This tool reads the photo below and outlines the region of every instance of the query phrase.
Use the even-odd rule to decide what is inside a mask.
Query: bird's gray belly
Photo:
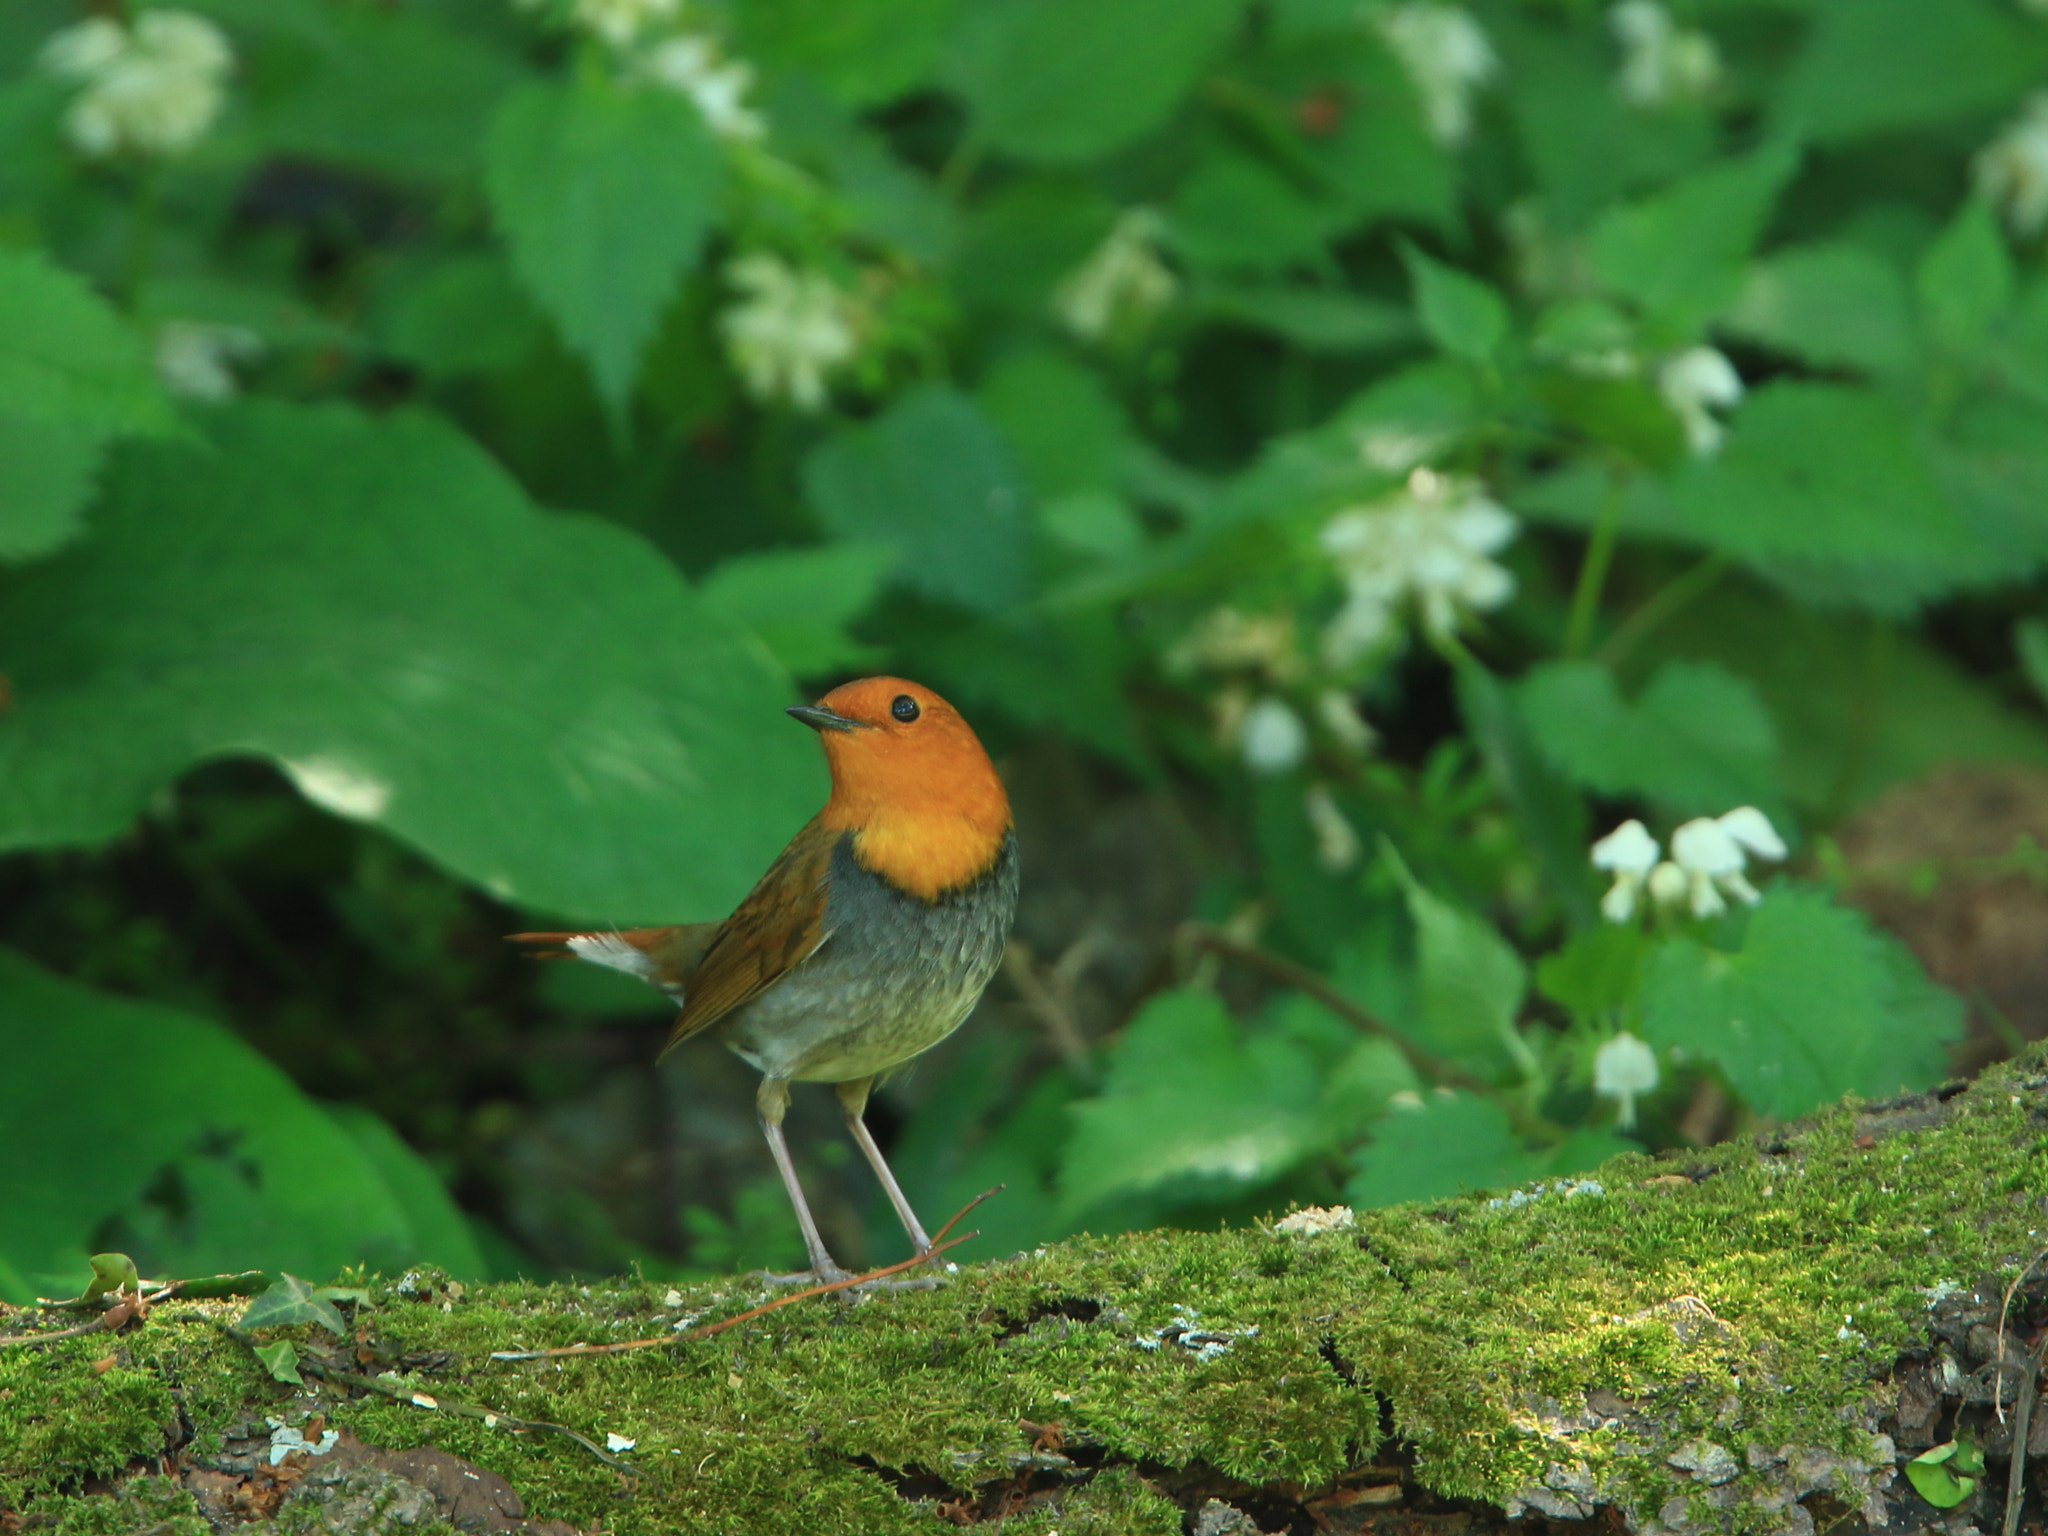
[[[717,1027],[727,1046],[767,1075],[805,1081],[842,1082],[877,1075],[931,1048],[965,1021],[1001,960],[1018,892],[1015,840],[1007,840],[995,868],[968,887],[927,903],[901,893],[858,865],[845,838],[832,855],[826,914],[827,940],[813,955]]]

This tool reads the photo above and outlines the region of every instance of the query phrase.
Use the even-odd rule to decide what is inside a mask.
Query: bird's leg
[[[836,1091],[843,1108],[851,1135],[873,1168],[916,1251],[921,1254],[930,1249],[932,1243],[894,1177],[883,1155],[864,1123],[864,1108],[875,1080],[871,1077],[836,1084]]]
[[[769,1277],[774,1280],[793,1283],[807,1281],[828,1282],[844,1278],[848,1274],[835,1263],[827,1251],[806,1200],[789,1153],[782,1128],[789,1097],[787,1079],[764,1076],[756,1096],[761,1127],[796,1214],[811,1264],[811,1273]]]

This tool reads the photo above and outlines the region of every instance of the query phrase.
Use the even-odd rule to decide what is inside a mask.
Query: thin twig
[[[97,1302],[102,1308],[100,1315],[86,1323],[48,1333],[0,1336],[0,1348],[15,1346],[29,1347],[101,1331],[117,1331],[132,1319],[146,1318],[151,1307],[178,1294],[183,1281],[172,1280],[151,1293],[108,1292],[87,1302],[84,1298],[63,1302],[39,1301],[38,1305],[46,1309],[73,1309]]]
[[[1240,939],[1207,923],[1187,922],[1179,930],[1180,941],[1263,971],[1282,984],[1303,992],[1352,1024],[1391,1043],[1420,1075],[1437,1083],[1462,1087],[1475,1092],[1489,1092],[1486,1085],[1449,1062],[1415,1044],[1307,968],[1247,940]]]
[[[2016,1536],[2024,1495],[2024,1477],[2030,1421],[2037,1394],[2037,1381],[2044,1350],[2048,1350],[2048,1333],[2029,1355],[2027,1371],[2020,1385],[2014,1416],[2012,1446],[2002,1536]]]
[[[501,1428],[516,1432],[546,1432],[559,1435],[576,1443],[600,1461],[637,1479],[641,1474],[640,1469],[604,1449],[573,1428],[550,1422],[526,1419],[470,1403],[443,1398],[394,1381],[350,1371],[309,1356],[299,1356],[296,1367],[331,1384],[343,1385],[374,1393],[424,1409],[474,1419],[491,1428]],[[255,1336],[223,1322],[218,1325],[231,1337],[254,1350]]]
[[[1026,1007],[1041,1021],[1055,1048],[1076,1077],[1091,1087],[1098,1077],[1085,1036],[1081,1032],[1065,995],[1071,984],[1063,986],[1068,958],[1085,945],[1092,949],[1091,936],[1085,934],[1053,968],[1051,983],[1039,975],[1035,956],[1029,946],[1014,938],[1005,946],[1004,969]]]
[[[2005,1421],[2001,1398],[2004,1369],[2004,1336],[2007,1317],[2014,1297],[2021,1285],[2048,1254],[2048,1247],[2044,1247],[2035,1254],[2004,1291],[1995,1339],[1994,1359],[1998,1362],[1998,1368],[1994,1373],[1994,1414],[2002,1425]]]
[[[37,1334],[0,1336],[0,1348],[15,1346],[31,1347],[60,1340],[77,1337],[104,1330],[106,1326],[106,1320],[103,1315],[83,1324],[52,1332]]]
[[[849,1289],[921,1265],[940,1253],[980,1235],[976,1231],[945,1242],[935,1242],[931,1248],[899,1263],[796,1291],[726,1319],[678,1333],[602,1344],[581,1344],[528,1351],[494,1351],[489,1358],[501,1361],[520,1361],[618,1354],[708,1337],[804,1299]]]

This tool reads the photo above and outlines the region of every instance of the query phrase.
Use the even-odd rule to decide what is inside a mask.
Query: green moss
[[[661,1285],[483,1286],[453,1298],[432,1281],[381,1289],[361,1321],[421,1391],[633,1441],[638,1486],[560,1437],[521,1434],[379,1398],[322,1398],[331,1417],[375,1445],[433,1444],[507,1476],[534,1515],[617,1532],[929,1532],[942,1527],[933,1499],[1016,1478],[1034,1451],[1032,1426],[1052,1424],[1109,1470],[1019,1511],[1015,1530],[1172,1530],[1172,1506],[1125,1469],[1141,1461],[1205,1468],[1247,1484],[1312,1490],[1373,1459],[1383,1397],[1428,1489],[1508,1505],[1558,1489],[1621,1504],[1634,1520],[1712,1518],[1739,1532],[1781,1525],[1785,1451],[1838,1474],[1846,1498],[1880,1461],[1872,1382],[1925,1334],[1929,1287],[2013,1274],[2033,1254],[2048,1171],[2034,1154],[2048,1097],[2026,1068],[2006,1069],[1897,1134],[1844,1108],[1764,1151],[1731,1146],[1671,1163],[1624,1157],[1596,1174],[1601,1193],[1547,1190],[1517,1205],[1481,1196],[1360,1215],[1356,1230],[1303,1238],[1249,1231],[1081,1237],[1031,1255],[961,1271],[937,1292],[797,1304],[713,1338],[634,1354],[565,1361],[491,1361],[492,1352],[665,1333],[681,1313],[724,1316],[760,1299],[743,1279],[697,1286],[670,1308]],[[119,1342],[119,1364],[97,1375],[107,1339],[0,1352],[0,1501],[71,1509],[78,1480],[162,1447],[179,1407],[207,1440],[288,1398],[213,1323],[239,1304],[173,1303]],[[1696,1439],[1722,1448],[1740,1464],[1731,1499],[1665,1458]],[[1223,1338],[1205,1357],[1167,1331],[1177,1321]]]

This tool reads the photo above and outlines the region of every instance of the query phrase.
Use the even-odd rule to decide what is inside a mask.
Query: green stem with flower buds
[[[1617,467],[1610,471],[1606,493],[1599,507],[1579,573],[1570,608],[1562,654],[1567,659],[1583,655],[1589,644],[1605,581],[1612,562],[1629,485],[1627,473]]]

